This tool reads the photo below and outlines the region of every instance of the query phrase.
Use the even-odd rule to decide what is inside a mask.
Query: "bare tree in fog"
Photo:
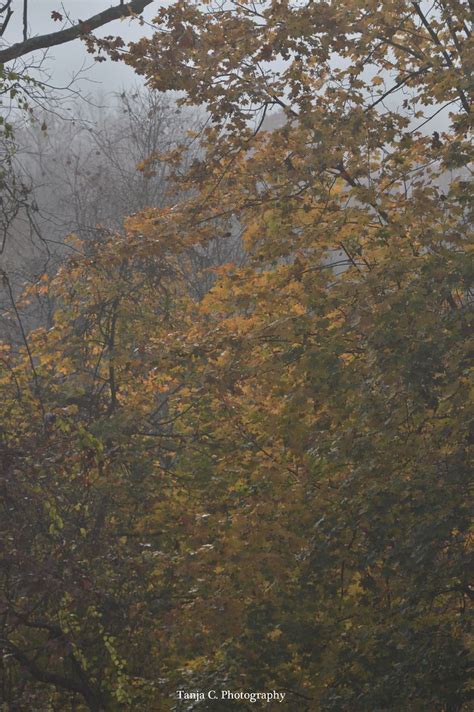
[[[123,219],[148,207],[161,207],[181,199],[178,186],[170,184],[168,166],[163,157],[178,146],[184,144],[183,164],[187,164],[199,155],[198,133],[205,118],[178,108],[173,96],[136,88],[118,94],[112,107],[85,104],[78,99],[69,108],[70,119],[50,111],[30,122],[24,122],[15,129],[15,140],[8,143],[10,170],[7,184],[1,187],[9,206],[3,222],[1,267],[8,276],[16,299],[24,286],[40,284],[39,290],[31,289],[33,300],[24,313],[26,331],[37,324],[50,325],[54,309],[40,283],[45,273],[51,275],[74,249],[66,239],[71,234],[78,235],[86,250],[88,242],[100,240],[102,235],[123,231]],[[214,283],[213,268],[227,262],[243,259],[238,226],[230,223],[226,238],[192,248],[183,265],[191,294],[199,300]],[[11,340],[17,332],[17,315],[12,311],[11,296],[2,292],[0,299],[0,329]]]

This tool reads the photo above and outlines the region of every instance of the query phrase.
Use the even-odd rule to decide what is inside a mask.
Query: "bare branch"
[[[35,367],[33,355],[29,345],[25,329],[22,322],[16,303],[12,287],[7,273],[2,269],[0,273],[3,285],[7,291],[10,299],[11,305],[16,317],[30,365],[33,377],[36,395],[38,398],[41,411],[44,417],[45,412],[42,400],[40,394],[40,387],[38,375]]]
[[[26,42],[28,38],[28,0],[23,0],[23,41]]]
[[[5,18],[2,23],[0,27],[0,37],[2,37],[6,30],[10,20],[13,14],[13,10],[11,8],[11,0],[7,0],[7,1],[0,9],[0,14],[6,13]]]
[[[17,43],[0,51],[0,63],[5,63],[29,53],[37,50],[44,49],[66,43],[83,36],[87,35],[96,29],[114,20],[141,13],[145,7],[151,4],[154,0],[131,0],[131,2],[111,7],[95,15],[84,21],[80,21],[71,27],[52,33],[30,38],[25,41]]]

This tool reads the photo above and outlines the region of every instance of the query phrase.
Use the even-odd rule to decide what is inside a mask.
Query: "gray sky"
[[[51,83],[58,87],[67,85],[75,74],[85,67],[92,67],[83,76],[80,86],[82,92],[100,94],[117,91],[139,81],[132,69],[121,63],[110,62],[95,63],[87,52],[84,44],[79,40],[49,49],[44,66],[51,76]],[[113,5],[118,4],[118,0],[29,0],[29,35],[34,36],[61,30],[61,23],[52,20],[51,11],[57,11],[64,15],[67,13],[73,20],[85,19]],[[98,36],[113,34],[121,35],[127,42],[151,33],[151,29],[141,25],[136,21],[125,20],[110,23],[94,33]],[[22,40],[22,0],[13,0],[14,13],[3,40],[9,44]],[[163,4],[162,0],[157,0],[144,10],[143,17],[150,22],[158,8]],[[42,52],[36,56],[41,57]]]
[[[143,81],[125,64],[108,61],[96,64],[80,39],[48,50],[43,66],[50,76],[49,83],[59,88],[69,85],[72,77],[82,70],[81,79],[75,82],[75,88],[80,94],[98,97],[102,100],[106,96]],[[29,35],[33,36],[52,32],[61,28],[61,23],[52,20],[51,12],[55,10],[64,15],[68,14],[72,20],[85,19],[113,5],[117,4],[119,0],[29,0]],[[122,36],[125,41],[132,41],[152,32],[152,28],[140,25],[137,21],[125,20],[112,22],[95,32],[97,36],[113,34]],[[22,0],[13,0],[14,15],[8,27],[4,40],[10,44],[22,39]],[[165,0],[156,0],[146,8],[143,14],[145,20],[150,22],[160,7],[165,4]],[[447,112],[442,112],[428,128],[442,130],[447,127]],[[404,97],[399,93],[396,93],[386,102],[395,109]],[[36,57],[41,58],[42,52]]]

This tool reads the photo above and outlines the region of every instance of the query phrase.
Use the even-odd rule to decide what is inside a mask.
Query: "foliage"
[[[472,264],[469,260],[469,55],[468,7],[463,1],[438,2],[431,13],[420,3],[339,1],[335,3],[176,3],[158,14],[156,36],[136,43],[127,59],[158,89],[185,89],[184,102],[205,104],[213,120],[202,136],[203,154],[178,181],[188,199],[170,208],[146,209],[129,219],[124,235],[105,236],[79,250],[48,287],[61,305],[52,329],[29,335],[23,354],[2,353],[4,508],[2,519],[2,600],[7,699],[21,709],[71,709],[79,700],[91,710],[195,709],[194,702],[176,700],[176,689],[285,690],[283,708],[328,712],[465,712],[470,708],[468,604],[471,598],[472,540],[468,505]],[[244,265],[228,264],[216,270],[214,286],[199,302],[189,296],[185,264],[190,247],[225,237],[238,223],[248,256]],[[275,104],[284,112],[283,126],[263,132],[262,119]],[[428,121],[442,106],[449,117],[442,126]],[[202,709],[229,709],[230,703],[206,701]],[[169,157],[171,167],[181,165],[179,152]]]

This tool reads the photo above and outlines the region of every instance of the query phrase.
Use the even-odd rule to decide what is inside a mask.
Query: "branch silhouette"
[[[151,4],[154,0],[132,0],[128,3],[113,6],[95,15],[84,21],[80,21],[70,27],[59,31],[30,38],[0,50],[0,63],[2,64],[18,58],[37,50],[44,49],[66,43],[88,34],[94,30],[105,25],[114,20],[141,13],[145,7]]]

